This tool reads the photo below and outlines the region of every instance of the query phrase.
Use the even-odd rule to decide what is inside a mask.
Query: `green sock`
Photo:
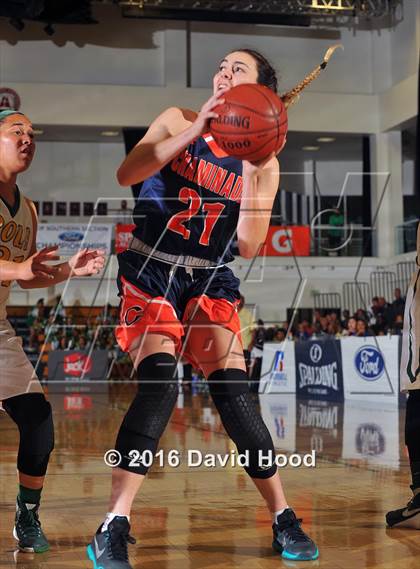
[[[27,504],[38,504],[40,503],[42,488],[38,489],[33,489],[27,488],[19,484],[19,497],[21,501]]]

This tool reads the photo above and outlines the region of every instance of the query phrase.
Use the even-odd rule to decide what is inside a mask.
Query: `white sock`
[[[129,523],[131,517],[124,514],[123,514],[112,512],[108,512],[102,526],[101,533],[106,531],[108,528],[109,523],[116,517],[126,517]]]
[[[286,504],[285,508],[277,511],[272,514],[273,518],[273,523],[277,523],[277,520],[278,516],[282,514],[285,510],[289,508],[288,504],[287,506]]]

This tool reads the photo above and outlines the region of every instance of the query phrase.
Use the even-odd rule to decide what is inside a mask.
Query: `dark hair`
[[[258,74],[257,82],[261,84],[266,86],[276,93],[277,93],[278,81],[275,69],[273,67],[270,63],[265,56],[264,56],[259,52],[253,49],[243,48],[234,51],[242,52],[246,53],[252,57],[253,57],[256,62]]]

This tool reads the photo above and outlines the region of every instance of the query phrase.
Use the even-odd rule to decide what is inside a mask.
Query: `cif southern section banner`
[[[309,226],[270,226],[268,232],[265,244],[262,248],[260,254],[262,256],[310,256],[310,249],[311,239]]]
[[[105,254],[111,254],[111,242],[113,226],[110,224],[81,224],[67,223],[65,224],[49,223],[39,225],[37,235],[37,246],[38,250],[45,247],[58,245],[60,254],[66,256],[72,256],[82,248],[88,247],[89,248],[105,250]]]
[[[132,232],[135,227],[135,224],[117,224],[115,227],[115,253],[118,254],[126,250],[132,237]]]
[[[264,343],[262,366],[259,387],[259,393],[296,393],[295,360],[295,345],[293,341],[286,341],[281,343],[269,342]]]
[[[49,391],[56,392],[72,392],[76,390],[80,393],[102,392],[107,390],[108,358],[108,354],[107,350],[98,350],[88,352],[81,350],[54,350],[49,353],[48,362],[48,385]]]
[[[397,402],[399,398],[399,336],[380,336],[378,337],[357,337],[343,338],[341,342],[344,374],[345,394],[345,399],[364,399],[368,398],[377,400]]]
[[[296,386],[298,397],[307,398],[315,398],[333,401],[342,401],[344,395],[341,350],[339,340],[331,339],[325,340],[312,340],[296,343],[295,349],[296,381]]]

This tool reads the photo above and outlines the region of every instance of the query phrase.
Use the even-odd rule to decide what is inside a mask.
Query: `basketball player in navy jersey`
[[[66,262],[51,266],[48,262],[58,260],[57,247],[49,247],[36,251],[37,217],[34,203],[22,194],[17,185],[17,175],[29,169],[35,153],[35,144],[32,124],[25,114],[12,110],[2,110],[0,114],[0,367],[0,405],[17,425],[20,436],[17,464],[19,485],[13,534],[21,551],[39,554],[50,549],[39,520],[39,510],[42,490],[50,456],[54,446],[54,432],[51,405],[45,398],[42,387],[22,347],[22,343],[7,319],[7,306],[12,282],[16,280],[23,289],[48,287],[64,281],[74,276],[87,276],[99,273],[104,265],[103,252],[96,250],[82,250]]]
[[[145,136],[130,153],[119,168],[117,176],[121,186],[128,186],[144,181],[134,212],[135,230],[128,250],[119,255],[120,325],[115,332],[121,349],[130,353],[139,381],[138,392],[121,425],[115,448],[121,454],[121,461],[112,473],[112,492],[108,514],[88,547],[88,555],[95,569],[130,569],[127,544],[136,542],[129,534],[129,518],[133,500],[145,478],[148,468],[131,460],[130,450],[156,452],[159,440],[169,420],[177,398],[176,359],[179,353],[200,369],[208,380],[210,392],[225,428],[240,453],[249,452],[249,464],[245,469],[264,498],[273,518],[274,548],[286,559],[309,560],[318,558],[317,546],[303,531],[297,518],[285,499],[276,465],[259,463],[258,451],[275,454],[272,439],[249,393],[237,308],[240,298],[239,281],[225,264],[231,262],[230,244],[236,231],[240,254],[247,258],[255,257],[266,237],[274,199],[279,185],[279,166],[274,154],[259,164],[238,160],[226,155],[217,145],[209,133],[209,120],[218,115],[213,110],[223,99],[223,94],[233,86],[246,83],[260,83],[277,92],[276,72],[263,56],[252,50],[240,50],[225,55],[213,80],[214,93],[199,112],[173,107],[166,110],[152,123]],[[325,62],[294,89],[281,98],[289,103],[326,65]]]

